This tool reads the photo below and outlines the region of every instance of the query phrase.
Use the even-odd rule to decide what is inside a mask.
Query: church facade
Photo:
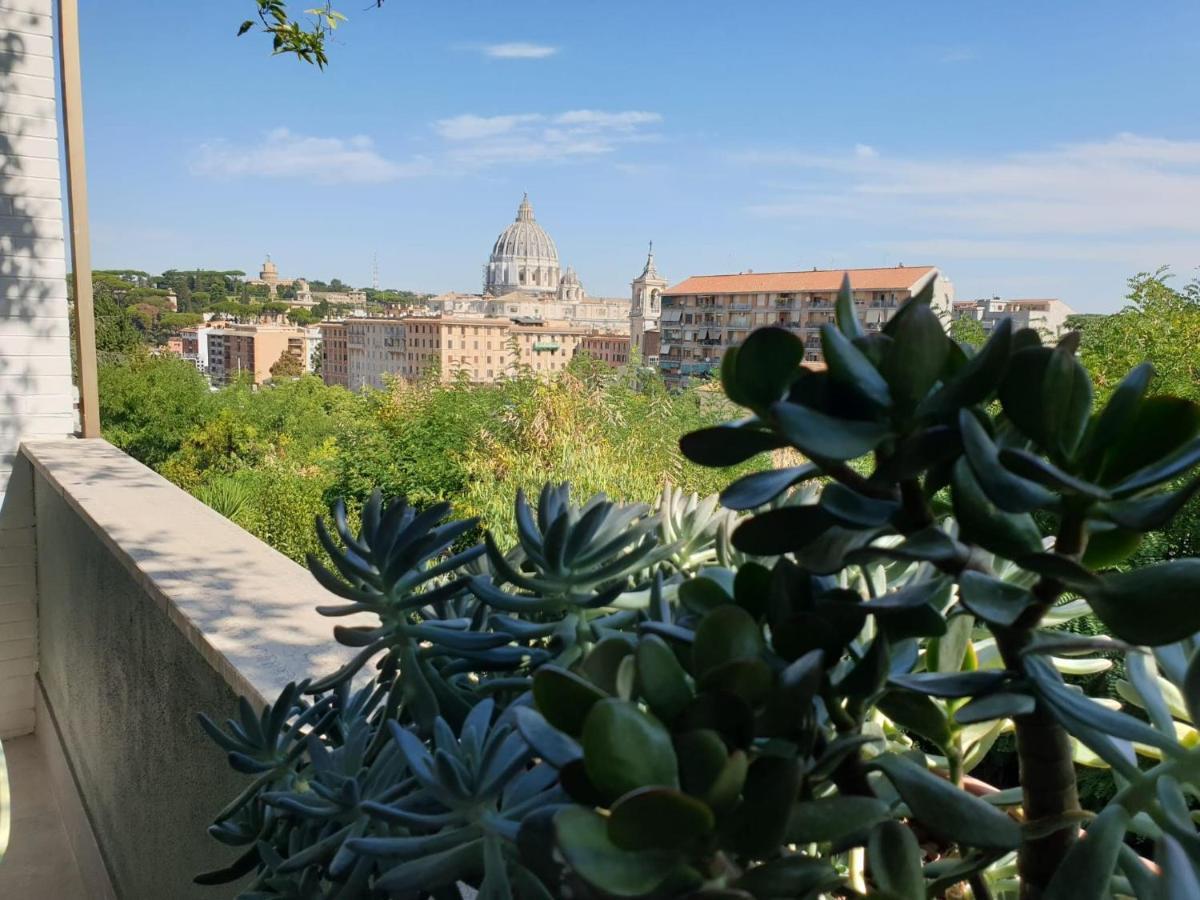
[[[652,246],[641,274],[631,284],[631,298],[589,297],[573,267],[563,267],[554,240],[536,220],[531,203],[525,194],[518,208],[515,220],[499,234],[484,269],[482,295],[445,294],[430,299],[427,304],[434,313],[445,315],[477,315],[523,320],[558,321],[600,332],[630,335],[630,344],[645,355],[644,333],[658,330],[662,292],[668,285],[655,268]]]

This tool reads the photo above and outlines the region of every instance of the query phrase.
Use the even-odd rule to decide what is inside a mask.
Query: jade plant
[[[321,611],[350,618],[334,635],[354,652],[341,670],[293,687],[260,714],[244,702],[225,728],[203,721],[248,785],[217,817],[212,836],[243,851],[230,868],[200,877],[206,884],[251,877],[243,897],[459,897],[467,887],[487,898],[780,898],[834,896],[1186,897],[1200,895],[1200,842],[1191,808],[1200,798],[1200,560],[1180,559],[1136,569],[1122,566],[1146,533],[1164,527],[1200,490],[1200,407],[1153,393],[1150,366],[1135,368],[1098,410],[1072,333],[1052,345],[1002,320],[978,351],[949,339],[926,293],[909,300],[879,332],[862,331],[847,282],[821,337],[827,369],[805,367],[803,342],[788,329],[761,328],[722,357],[721,384],[746,417],[684,436],[680,448],[695,463],[723,468],[787,447],[804,461],[739,477],[715,499],[688,498],[669,487],[655,509],[594,497],[578,505],[564,484],[515,501],[518,546],[459,547],[475,523],[448,522],[446,504],[423,511],[372,497],[354,530],[340,505],[318,532],[330,561],[309,561],[317,580],[347,602]],[[1084,810],[1075,779],[1084,765],[1110,779],[1107,804]],[[1107,669],[1122,662],[1113,697],[1084,694],[1081,678]],[[1017,766],[1004,767],[998,747],[1012,743]],[[1105,634],[1071,627],[1091,614]]]

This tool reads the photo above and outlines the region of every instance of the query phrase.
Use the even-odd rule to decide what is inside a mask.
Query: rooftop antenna
[[[377,292],[380,290],[380,286],[377,251],[373,253],[372,270],[372,282],[373,290]]]

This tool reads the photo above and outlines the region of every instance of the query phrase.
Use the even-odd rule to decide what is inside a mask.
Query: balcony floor
[[[88,891],[72,848],[52,784],[50,769],[37,738],[31,735],[3,741],[12,801],[11,833],[7,851],[0,865],[0,897],[27,900],[87,900],[104,894]]]

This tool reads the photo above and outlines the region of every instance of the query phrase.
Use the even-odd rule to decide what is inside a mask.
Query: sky
[[[491,245],[527,191],[538,218],[592,296],[626,296],[652,239],[659,270],[673,283],[696,273],[937,264],[955,284],[957,297],[1059,297],[1081,312],[1119,310],[1129,276],[1169,264],[1179,280],[1193,278],[1200,263],[1200,2],[861,2],[541,2],[426,2],[342,0],[334,5],[348,17],[331,46],[326,71],[271,54],[266,35],[234,36],[254,0],[108,0],[80,3],[93,256],[96,268],[239,268],[252,273],[269,252],[283,275],[370,284],[375,253],[382,286],[421,291],[478,291]],[[291,0],[297,14],[312,3]]]

